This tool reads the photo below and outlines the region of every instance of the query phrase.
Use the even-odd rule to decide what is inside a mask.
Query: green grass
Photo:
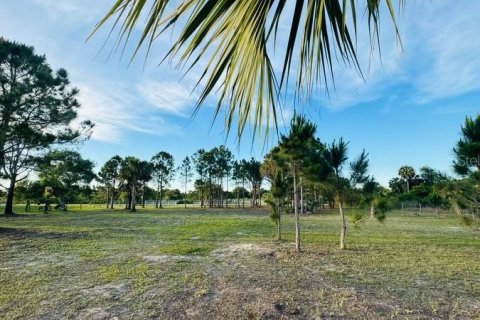
[[[266,211],[228,209],[222,210],[181,209],[143,210],[133,214],[120,210],[104,210],[102,206],[75,208],[70,212],[34,213],[0,218],[0,319],[111,318],[128,319],[151,318],[233,319],[318,318],[480,318],[480,233],[477,222],[471,227],[466,227],[458,217],[446,215],[430,215],[418,216],[396,213],[389,214],[384,224],[369,220],[349,229],[347,239],[348,251],[338,250],[339,217],[336,212],[301,217],[304,254],[295,254],[293,245],[294,233],[292,216],[284,216],[284,241],[274,241],[275,228]]]

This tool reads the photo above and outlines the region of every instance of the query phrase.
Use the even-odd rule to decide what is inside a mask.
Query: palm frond
[[[180,21],[186,21],[165,58],[178,58],[178,67],[187,66],[187,71],[196,66],[200,65],[200,61],[206,61],[197,84],[201,89],[194,115],[214,92],[219,91],[214,118],[226,107],[225,127],[228,134],[237,120],[237,136],[241,137],[248,122],[253,121],[253,132],[268,135],[268,125],[272,119],[276,129],[278,111],[281,106],[280,92],[287,89],[291,71],[296,70],[295,94],[310,96],[313,88],[322,82],[328,90],[328,84],[334,81],[335,53],[344,62],[361,72],[356,49],[358,23],[357,16],[358,0],[296,0],[293,12],[289,9],[287,0],[183,0],[178,5],[169,0],[116,0],[104,18],[99,21],[92,34],[113,19],[112,32],[118,30],[118,46],[126,46],[145,15],[146,19],[141,25],[141,30],[134,53],[134,57],[143,44],[147,46],[147,55],[156,39]],[[397,34],[398,32],[392,0],[364,0],[371,39],[379,41],[380,9],[382,2],[386,5]],[[291,18],[283,61],[278,73],[273,67],[267,47],[270,42],[276,46],[281,40],[277,30],[282,17]],[[267,123],[266,132],[261,131],[262,123]]]

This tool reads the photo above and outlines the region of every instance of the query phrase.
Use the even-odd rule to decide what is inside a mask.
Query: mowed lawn
[[[389,318],[412,319],[448,318],[455,319],[480,318],[480,232],[477,225],[472,228],[463,226],[460,219],[452,215],[423,215],[390,213],[384,223],[369,220],[357,227],[350,226],[347,239],[348,251],[338,250],[339,217],[336,212],[301,216],[304,253],[296,254],[293,249],[294,228],[292,215],[284,218],[284,241],[275,241],[275,228],[266,211],[229,209],[219,210],[184,209],[140,210],[134,214],[119,210],[96,210],[86,211],[24,214],[11,218],[0,217],[0,318],[7,319],[318,319],[326,318],[381,319]]]

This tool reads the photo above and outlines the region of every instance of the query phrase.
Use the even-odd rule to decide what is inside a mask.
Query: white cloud
[[[78,122],[87,119],[93,121],[95,125],[91,139],[108,142],[120,142],[127,131],[139,132],[154,135],[162,135],[178,132],[180,128],[174,124],[168,123],[161,117],[153,113],[149,112],[148,108],[143,108],[139,107],[142,101],[136,97],[134,92],[125,84],[120,83],[108,84],[98,83],[94,85],[90,84],[81,84],[79,87],[80,90],[79,99],[81,106],[78,113]]]
[[[183,85],[177,82],[165,81],[143,81],[137,85],[137,88],[142,97],[152,106],[167,113],[184,116],[187,109],[190,106],[197,100],[197,96]]]
[[[74,2],[76,1],[68,1],[48,0],[35,0],[33,1],[51,10],[60,11],[69,13],[74,12],[79,10],[79,6]]]
[[[381,35],[382,48],[381,57],[377,51],[374,51],[369,47],[368,32],[364,30],[359,32],[359,41],[362,45],[358,50],[358,56],[362,74],[352,67],[345,66],[341,63],[337,62],[334,67],[335,77],[335,83],[330,83],[328,95],[322,91],[319,99],[322,105],[330,109],[340,110],[360,104],[377,100],[381,98],[386,94],[390,95],[388,88],[400,81],[404,81],[405,75],[402,66],[404,62],[399,45],[395,40],[395,36],[391,29]],[[317,92],[326,89],[323,85]]]
[[[400,99],[410,101],[414,104],[427,102],[438,99],[453,97],[480,89],[480,43],[477,39],[478,25],[480,18],[480,3],[476,1],[437,1],[433,2],[416,2],[407,4],[405,11],[397,19],[403,44],[403,52],[396,42],[394,31],[387,19],[383,20],[380,40],[382,52],[381,60],[376,52],[371,59],[367,28],[359,28],[358,49],[360,64],[364,72],[365,82],[354,69],[343,66],[341,62],[335,63],[335,88],[331,87],[330,96],[325,96],[323,86],[318,88],[316,97],[323,106],[337,111],[363,103],[383,99],[390,101]],[[409,97],[396,92],[405,86],[413,86],[413,92],[408,90]]]
[[[418,59],[424,62],[423,70],[413,80],[419,94],[419,101],[426,102],[437,99],[454,96],[480,89],[480,55],[480,43],[478,39],[478,21],[480,21],[480,3],[476,1],[452,1],[448,3],[444,2],[433,3],[426,9],[421,12],[425,15],[420,19],[414,19],[416,24],[412,29],[418,40],[419,55],[424,55]]]
[[[106,89],[96,86],[95,88],[89,85],[84,84],[79,86],[80,91],[79,98],[81,106],[78,113],[78,120],[84,120],[89,119],[95,123],[95,127],[92,135],[92,139],[110,142],[117,142],[121,137],[121,128],[130,123],[127,102],[130,98],[125,97],[125,93],[121,90],[113,95],[108,93]]]
[[[113,1],[83,0],[25,0],[25,2],[29,1],[44,11],[48,16],[51,21],[55,21],[58,25],[59,21],[67,26],[72,24],[72,20],[85,25],[87,24],[93,27],[93,24],[97,22],[106,14],[113,4]]]

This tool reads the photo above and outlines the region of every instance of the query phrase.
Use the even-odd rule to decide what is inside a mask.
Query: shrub
[[[179,200],[175,203],[178,204],[193,204],[193,201],[189,200]]]

